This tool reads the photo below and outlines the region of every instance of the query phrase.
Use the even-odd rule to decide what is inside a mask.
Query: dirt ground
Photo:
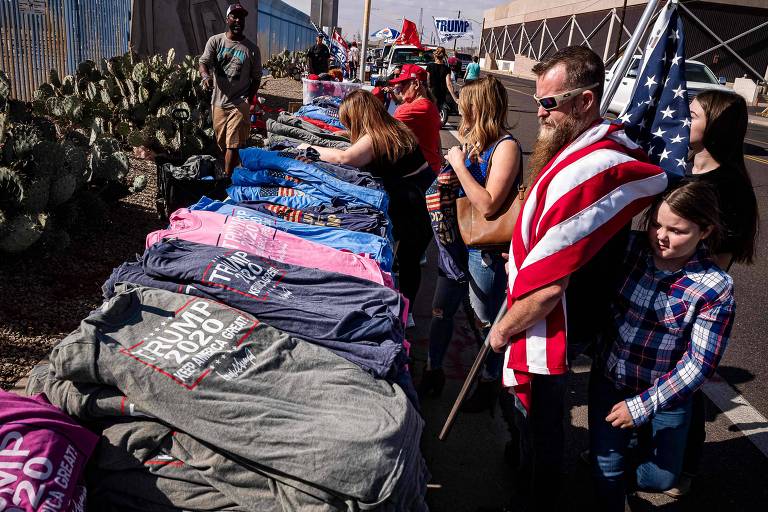
[[[147,176],[148,184],[142,192],[131,195],[113,204],[104,220],[90,223],[85,219],[81,228],[71,233],[71,244],[67,248],[45,254],[28,251],[20,255],[0,255],[0,388],[8,390],[40,360],[47,356],[53,346],[76,328],[81,320],[102,303],[101,286],[115,266],[143,252],[146,233],[166,227],[155,214],[156,167],[153,161],[131,158],[131,170],[128,183],[141,173]],[[263,78],[260,93],[265,99],[267,108],[288,108],[289,101],[301,101],[302,83],[289,78],[275,79],[268,76]],[[267,116],[276,117],[276,113],[267,111]]]

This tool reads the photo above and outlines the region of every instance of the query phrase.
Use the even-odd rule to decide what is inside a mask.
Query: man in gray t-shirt
[[[218,146],[225,155],[225,171],[229,176],[239,163],[238,149],[244,147],[248,138],[250,129],[249,101],[256,93],[259,87],[262,69],[260,51],[257,45],[243,35],[244,20],[248,13],[239,2],[228,6],[226,20],[228,28],[227,32],[213,36],[207,41],[204,52],[200,58],[199,70],[201,74],[203,86],[207,89],[213,88],[212,101],[212,109],[213,125]]]

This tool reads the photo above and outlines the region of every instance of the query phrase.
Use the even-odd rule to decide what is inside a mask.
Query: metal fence
[[[623,51],[646,5],[640,4],[627,7],[623,26],[621,30],[621,8],[582,12],[568,16],[538,19],[504,26],[486,27],[482,32],[481,55],[490,56],[497,60],[514,61],[517,54],[539,61],[561,48],[572,44],[587,46],[597,52],[609,64]],[[768,74],[768,9],[692,1],[681,3],[686,43],[686,58],[700,60],[709,66],[717,76],[725,76],[729,81],[746,74],[754,80],[764,80]]]
[[[280,0],[259,0],[258,12],[259,16],[258,25],[258,43],[264,60],[270,56],[285,50],[305,50],[313,44],[317,33],[311,24],[308,15],[288,5]]]
[[[35,89],[47,80],[49,69],[57,69],[61,76],[74,73],[78,63],[88,59],[99,61],[128,51],[131,0],[2,0],[0,4],[0,67],[12,80],[13,96],[19,99],[30,100]]]

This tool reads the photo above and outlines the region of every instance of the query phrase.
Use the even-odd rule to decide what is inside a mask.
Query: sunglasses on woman
[[[575,89],[551,96],[543,97],[537,97],[534,93],[533,97],[540,107],[547,111],[555,109],[563,105],[574,98],[579,94],[587,90],[592,89],[600,84],[598,83],[594,83],[588,86]]]

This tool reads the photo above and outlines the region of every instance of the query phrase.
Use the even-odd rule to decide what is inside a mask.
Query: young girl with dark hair
[[[712,90],[699,93],[691,104],[691,121],[690,146],[693,163],[692,173],[694,178],[710,184],[715,188],[718,196],[723,232],[720,243],[712,247],[713,258],[720,267],[728,271],[733,263],[752,264],[755,257],[759,220],[756,198],[744,161],[743,148],[748,122],[748,113],[745,100],[738,94],[722,91]],[[678,483],[665,493],[676,498],[685,495],[690,489],[693,476],[697,473],[706,436],[705,429],[705,400],[700,391],[693,397],[693,410],[686,451],[683,473]]]
[[[716,262],[727,271],[734,262],[752,264],[755,254],[759,220],[756,200],[751,181],[746,169],[743,152],[743,148],[748,122],[748,114],[744,98],[735,93],[712,90],[699,93],[691,104],[691,123],[690,146],[693,156],[692,174],[695,178],[711,184],[716,188],[719,201],[724,232],[720,243],[712,249]]]
[[[612,307],[613,318],[603,335],[604,352],[596,356],[589,384],[589,414],[590,455],[599,510],[624,511],[627,471],[634,471],[637,488],[663,492],[674,485],[682,470],[686,439],[691,419],[693,394],[716,369],[727,345],[734,316],[733,280],[713,261],[709,247],[717,247],[722,239],[716,192],[710,185],[699,180],[686,179],[671,188],[652,205],[646,217],[646,232],[632,232],[623,263],[623,278]],[[637,440],[637,466],[629,466],[627,455],[632,440]]]

